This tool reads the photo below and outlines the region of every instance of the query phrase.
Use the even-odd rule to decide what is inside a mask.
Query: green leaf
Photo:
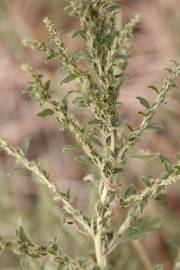
[[[153,90],[158,94],[159,94],[159,92],[158,88],[152,85],[150,85],[149,88]]]
[[[63,65],[59,68],[58,72],[60,73],[60,74],[65,76],[66,74],[67,76],[68,71],[67,67]]]
[[[133,152],[129,154],[129,157],[133,159],[140,160],[145,160],[150,161],[156,159],[158,157],[159,157],[160,154],[158,153],[153,153],[148,150],[140,150],[138,151],[133,153]]]
[[[73,58],[76,60],[76,59],[79,60],[83,60],[88,62],[86,63],[91,63],[91,57],[88,51],[76,51],[72,53]]]
[[[84,35],[84,31],[79,29],[75,29],[73,30],[68,33],[68,37],[73,38],[77,37],[81,37],[84,38],[85,36]]]
[[[168,175],[169,175],[173,172],[173,168],[171,163],[167,158],[162,155],[160,155],[160,158],[161,162],[163,165]]]
[[[45,82],[44,86],[44,90],[47,91],[48,91],[48,90],[50,86],[51,81],[49,80]]]
[[[163,162],[165,163],[163,163],[167,173],[168,173],[169,176],[173,171],[172,166],[172,164],[170,162],[166,161]]]
[[[16,235],[19,240],[23,242],[30,242],[29,238],[27,237],[24,230],[22,226],[20,226],[19,229],[16,230]]]
[[[155,230],[156,230],[160,228],[160,224],[158,220],[157,219],[153,219],[149,217],[145,217],[143,218],[137,219],[133,222],[129,228],[124,234],[122,237],[122,240],[127,241],[137,239],[142,239],[149,235],[149,234]]]
[[[101,120],[95,119],[93,119],[87,122],[89,123],[87,124],[92,125],[101,124]]]
[[[126,125],[131,132],[133,132],[133,127],[131,125],[127,124]]]
[[[75,105],[79,106],[80,107],[87,107],[87,104],[83,97],[75,97],[77,98],[73,99],[72,103]]]
[[[28,151],[30,145],[31,137],[28,136],[26,137],[22,140],[20,147],[20,150],[23,155],[26,155]]]
[[[148,202],[147,199],[144,199],[140,202],[140,206],[139,204],[141,214],[143,214],[145,208]]]
[[[91,142],[95,144],[97,144],[97,145],[102,147],[102,143],[101,142],[98,138],[91,136],[90,139]]]
[[[176,172],[176,174],[180,174],[180,165],[175,165],[174,168]]]
[[[72,74],[70,75],[69,75],[64,79],[60,82],[60,86],[61,85],[65,83],[68,83],[74,80],[76,77],[76,76]]]
[[[36,259],[41,257],[41,255],[37,253],[28,253],[27,255],[32,258]]]
[[[60,105],[61,109],[65,110],[66,112],[68,109],[68,93],[67,96],[66,94],[60,102]]]
[[[137,192],[136,188],[133,184],[131,185],[130,185],[124,193],[124,198],[127,198],[131,196],[136,194]]]
[[[55,52],[53,51],[55,50],[50,50],[44,62],[46,64],[48,64],[51,60],[57,56]]]
[[[158,195],[157,193],[157,197],[156,195],[155,200],[159,201],[161,203],[165,203],[167,200],[167,194],[164,192],[163,194],[163,190],[161,193],[160,191]]]
[[[47,247],[48,251],[51,252],[57,252],[58,250],[57,237],[55,237],[54,240],[50,241],[50,242]]]
[[[86,155],[81,155],[77,157],[75,157],[75,161],[76,160],[81,163],[86,165],[93,164],[92,159]]]
[[[172,73],[172,69],[168,68],[165,68],[165,70],[169,72],[171,74]]]
[[[148,115],[146,113],[142,112],[138,112],[139,115],[142,115],[146,117]]]
[[[43,117],[50,116],[54,114],[54,111],[51,109],[47,108],[37,114],[38,117]]]
[[[149,176],[141,176],[140,179],[143,184],[147,187],[151,186],[151,182],[149,181],[153,178]]]
[[[161,124],[163,123],[152,123],[148,125],[147,128],[148,129],[158,131],[163,129],[165,127]]]
[[[150,107],[150,104],[149,103],[145,98],[141,97],[137,97],[137,98],[143,106],[147,109],[151,108]]]
[[[123,170],[123,168],[121,167],[116,167],[112,169],[112,173],[115,174],[113,175],[121,173]]]
[[[71,145],[67,145],[63,150],[63,151],[66,150],[74,150],[82,148],[81,147],[81,145],[79,144],[69,144]]]
[[[36,89],[34,87],[31,82],[26,86],[25,91],[31,98],[35,99],[39,99],[40,98],[39,93],[37,93]]]

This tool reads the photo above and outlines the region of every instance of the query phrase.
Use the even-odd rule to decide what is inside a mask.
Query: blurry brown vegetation
[[[22,94],[26,80],[25,76],[20,69],[20,64],[27,60],[40,68],[54,80],[54,84],[58,90],[60,80],[56,65],[50,64],[46,67],[42,64],[42,57],[25,50],[22,45],[22,39],[29,36],[42,39],[46,34],[43,30],[42,19],[48,15],[61,28],[65,29],[64,36],[67,44],[72,50],[84,47],[79,40],[67,40],[66,31],[77,27],[77,22],[73,19],[69,19],[63,11],[65,4],[63,0],[41,0],[37,1],[33,0],[0,0],[0,129],[1,135],[14,145],[18,145],[21,139],[27,135],[33,137],[29,157],[35,159],[41,157],[56,179],[67,188],[71,184],[78,206],[82,208],[86,206],[88,193],[81,183],[83,176],[89,172],[80,166],[73,158],[73,152],[63,152],[64,146],[73,140],[68,132],[59,132],[53,119],[38,119],[36,115],[38,107],[30,98]],[[180,32],[178,27],[180,20],[180,4],[178,0],[125,0],[120,2],[123,8],[123,20],[126,20],[135,13],[141,14],[143,20],[135,33],[134,44],[132,50],[132,56],[127,72],[134,78],[124,88],[120,96],[122,103],[121,112],[128,116],[131,123],[139,123],[138,113],[139,105],[136,96],[146,96],[151,98],[152,93],[146,87],[150,84],[159,84],[165,72],[162,68],[170,66],[170,59],[176,59],[180,54]],[[26,173],[8,177],[3,176],[12,166],[12,162],[1,153],[1,160],[0,165],[3,184],[0,194],[4,192],[4,183],[6,187],[6,192],[10,197],[1,196],[2,204],[0,211],[3,211],[3,205],[7,206],[0,218],[0,228],[1,234],[12,234],[13,225],[17,224],[16,212],[28,211],[27,216],[31,215],[37,205],[37,188]],[[153,204],[148,211],[156,216],[158,212],[166,224],[162,230],[148,238],[145,244],[155,262],[161,261],[166,264],[166,269],[172,269],[173,253],[169,246],[168,240],[176,237],[176,233],[174,228],[178,228],[180,216],[180,187],[177,186],[168,191],[168,201],[162,205]],[[171,95],[168,102],[157,116],[157,120],[163,123],[165,130],[157,133],[153,132],[141,142],[146,148],[161,152],[173,159],[179,146],[180,114],[180,92]],[[134,161],[129,164],[126,175],[128,181],[136,181],[140,174],[155,174],[161,171],[160,164],[152,162],[146,164]],[[9,264],[4,258],[0,264],[0,269],[8,269]],[[79,115],[83,120],[86,116],[79,111]]]

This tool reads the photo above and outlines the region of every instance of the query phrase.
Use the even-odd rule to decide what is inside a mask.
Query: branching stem
[[[92,234],[91,229],[89,225],[83,216],[78,210],[74,208],[64,193],[60,192],[58,188],[55,184],[50,178],[49,174],[41,167],[36,163],[32,161],[27,160],[27,158],[18,150],[11,146],[7,143],[0,137],[0,148],[16,159],[16,162],[20,163],[22,165],[36,177],[38,181],[42,183],[44,185],[52,192],[53,196],[56,201],[60,201],[64,204],[64,209],[75,218],[78,223],[91,235]]]

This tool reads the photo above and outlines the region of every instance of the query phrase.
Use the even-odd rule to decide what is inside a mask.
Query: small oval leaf
[[[150,104],[149,103],[145,98],[141,97],[137,97],[137,98],[143,106],[147,109],[151,108],[150,107]]]
[[[51,109],[47,108],[37,114],[38,117],[44,117],[49,116],[54,114],[54,111]]]
[[[158,131],[163,129],[165,127],[161,124],[163,123],[152,123],[148,125],[147,128],[148,129]]]
[[[76,78],[76,76],[72,74],[70,75],[69,75],[64,79],[60,82],[60,85],[71,82],[72,81]]]
[[[160,154],[158,153],[153,153],[148,150],[139,150],[139,151],[132,153],[129,154],[129,157],[133,159],[142,160],[146,160],[148,161],[156,159],[158,157],[159,157]]]
[[[20,151],[25,155],[26,155],[30,145],[31,138],[28,136],[29,137],[25,137],[22,141],[20,147]]]

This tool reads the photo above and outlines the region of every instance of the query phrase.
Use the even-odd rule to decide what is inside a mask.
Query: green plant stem
[[[96,96],[96,94],[91,94],[93,93],[92,89],[96,89],[97,85],[93,82],[93,78],[91,78],[91,75],[79,69],[74,60],[72,56],[70,51],[69,51],[65,48],[63,40],[61,36],[57,31],[54,24],[47,18],[46,19],[45,17],[44,22],[52,38],[54,45],[57,49],[57,51],[55,51],[55,49],[48,46],[47,43],[43,42],[41,43],[35,40],[27,39],[24,42],[25,45],[37,50],[37,51],[44,52],[48,55],[51,52],[53,52],[54,56],[66,67],[70,74],[75,76],[77,81],[81,84],[80,90],[83,85],[89,85],[90,90],[88,95],[91,101],[89,101],[88,105],[96,117],[97,119],[101,120],[103,126],[103,130],[107,128],[107,121],[109,117],[109,116],[106,112],[105,107],[106,109],[106,103],[104,103],[102,99],[100,103],[99,100]],[[86,94],[82,90],[82,95]],[[30,73],[28,72],[31,77],[32,77]]]
[[[138,216],[136,215],[137,209],[135,208],[131,208],[133,209],[130,209],[125,220],[121,225],[119,228],[119,230],[115,233],[114,234],[114,235],[108,246],[107,251],[106,255],[107,254],[108,256],[121,241],[121,238],[124,232],[126,232],[132,223],[136,218]]]
[[[85,268],[81,266],[79,262],[77,260],[70,257],[64,254],[61,254],[59,250],[53,249],[51,249],[45,246],[40,246],[29,241],[11,240],[5,240],[2,238],[0,238],[0,250],[10,250],[14,253],[18,255],[26,255],[33,258],[49,257],[51,261],[52,261],[59,264],[63,263],[64,264],[70,269],[77,270],[85,270]]]
[[[96,254],[97,263],[101,270],[102,269],[106,269],[107,265],[107,256],[106,256],[104,244],[102,240],[102,229],[103,231],[102,218],[103,218],[98,212],[97,219],[97,232],[94,237],[95,252]],[[106,184],[104,183],[104,179],[102,178],[100,185],[104,186],[103,187],[100,196],[100,198],[102,205],[105,205],[108,193],[108,188]],[[115,131],[112,131],[111,136],[111,145],[110,149],[112,152],[113,153],[115,149]],[[112,179],[108,179],[108,181],[112,182]],[[106,213],[108,211],[108,207],[107,206],[107,210]]]
[[[84,133],[82,128],[81,128],[79,123],[77,119],[75,119],[73,115],[69,113],[57,109],[57,111],[55,111],[55,114],[60,123],[61,123],[62,119],[64,119],[68,120],[68,127],[70,131],[74,134],[76,139],[80,144],[85,153],[90,157],[93,162],[97,167],[101,167],[101,162],[102,158],[101,157],[88,141],[89,141],[89,138],[86,136],[85,138]]]
[[[138,216],[142,215],[142,212],[140,206],[141,203],[144,199],[147,202],[151,199],[156,197],[158,188],[160,187],[164,187],[165,188],[174,183],[175,183],[180,180],[180,173],[174,173],[174,174],[165,179],[156,179],[152,182],[155,183],[150,187],[148,187],[144,190],[136,197],[136,195],[129,198],[128,201],[132,203],[133,206],[130,209],[124,222],[120,226],[118,231],[114,233],[114,235],[108,246],[107,251],[107,255],[111,253],[117,245],[121,243],[121,240],[125,232],[130,228],[132,223],[135,221]]]
[[[132,33],[134,29],[140,20],[140,16],[138,15],[136,15],[124,26],[120,32],[119,36],[115,38],[107,55],[107,64],[105,68],[105,71],[106,75],[110,72],[112,68],[115,61],[116,55],[118,51],[118,49],[126,51],[128,51],[130,45],[130,41],[132,38]]]
[[[66,126],[75,136],[77,141],[79,142],[82,147],[84,151],[92,160],[96,166],[101,167],[101,157],[89,142],[89,137],[88,137],[84,135],[84,131],[79,122],[73,115],[62,106],[58,106],[58,104],[50,95],[43,100],[43,104],[50,107],[54,112],[59,124],[62,126]],[[37,90],[40,94],[41,96],[44,91],[44,85],[42,80],[39,76],[38,72],[32,67],[28,65],[22,65],[22,69],[29,75],[31,79],[35,82]]]
[[[87,222],[81,213],[72,206],[65,193],[60,192],[58,188],[55,184],[50,178],[49,174],[37,164],[35,162],[27,160],[27,159],[21,152],[10,145],[0,137],[0,148],[16,159],[16,162],[20,163],[22,165],[34,175],[37,179],[40,182],[44,185],[52,192],[53,196],[56,201],[60,201],[63,203],[65,211],[73,216],[74,219],[84,228],[86,232],[91,235],[92,234],[91,229]]]
[[[174,85],[175,80],[179,74],[180,72],[180,64],[178,63],[176,67],[173,69],[168,77],[164,82],[163,86],[159,89],[159,92],[156,99],[153,104],[152,104],[143,118],[143,119],[139,127],[133,131],[125,138],[123,143],[118,154],[119,163],[122,164],[126,162],[127,154],[126,156],[127,153],[134,144],[139,141],[140,138],[143,133],[148,127],[154,115],[159,107],[166,99],[167,95],[171,89],[176,85]]]
[[[100,223],[100,219],[98,219],[97,222],[97,233],[94,237],[94,241],[95,249],[97,264],[99,267],[99,268],[103,270],[106,269],[107,265],[107,259],[105,253],[103,249],[102,240],[102,225]]]
[[[94,235],[94,241],[95,251],[97,263],[100,269],[106,269],[107,265],[107,258],[106,258],[104,245],[102,239],[102,231],[103,227],[102,222],[102,216],[97,212],[97,218],[96,227],[96,231]],[[107,186],[102,182],[100,184],[104,185],[103,186],[100,197],[100,199],[103,206],[105,203],[108,192]]]

